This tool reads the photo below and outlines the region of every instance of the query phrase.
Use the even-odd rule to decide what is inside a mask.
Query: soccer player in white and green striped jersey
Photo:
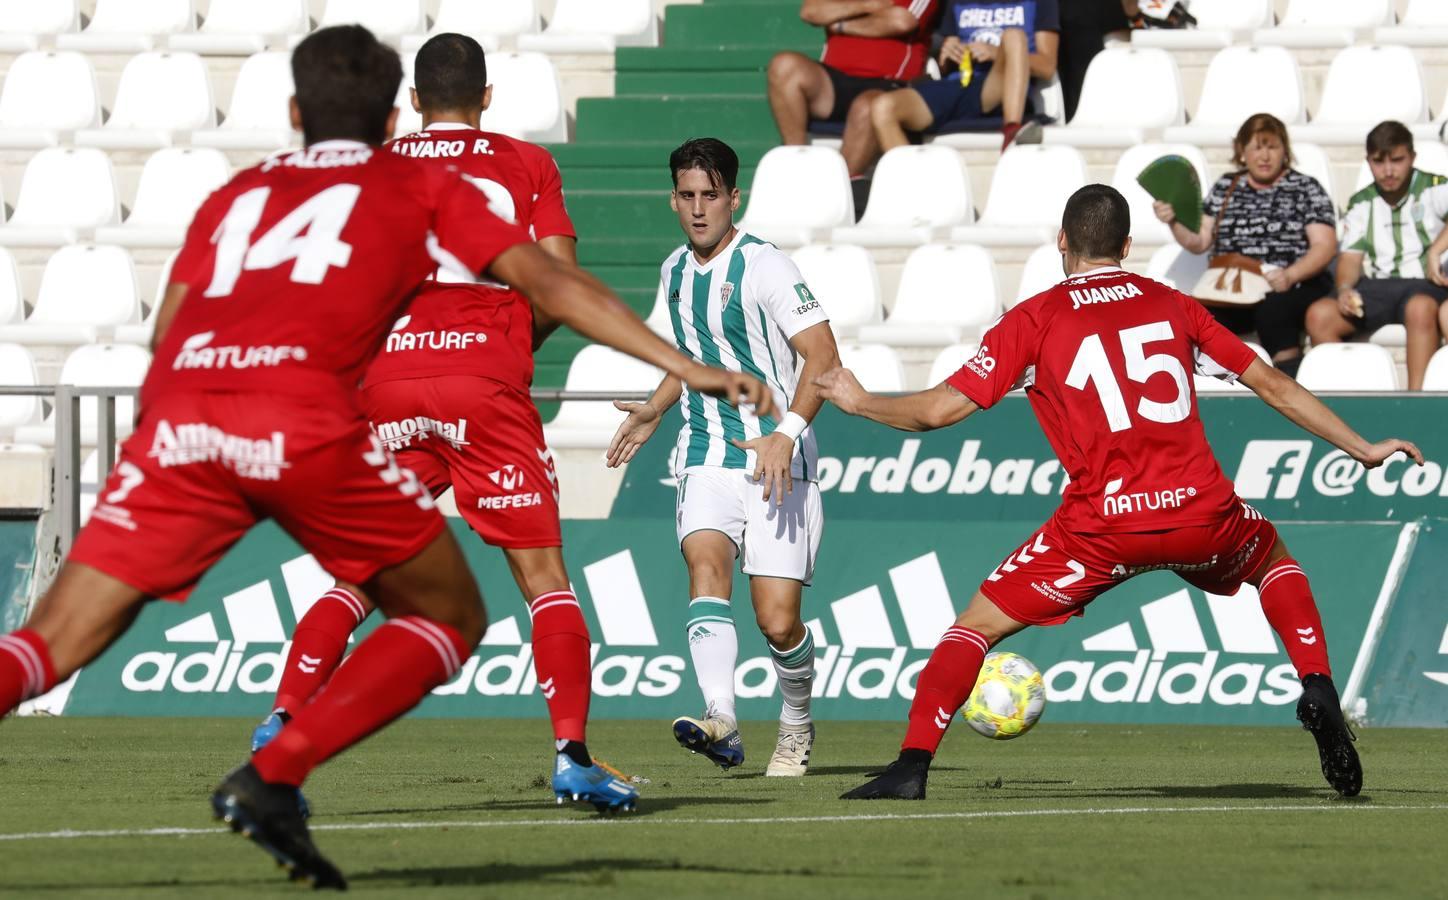
[[[730,600],[735,559],[748,577],[756,620],[769,646],[783,700],[778,741],[765,775],[805,775],[815,734],[809,708],[815,665],[813,640],[801,617],[802,588],[810,583],[823,525],[817,477],[817,447],[809,424],[822,405],[814,379],[838,364],[838,349],[825,312],[786,253],[734,226],[733,215],[739,205],[737,156],[722,140],[703,138],[687,141],[669,157],[674,187],[670,201],[688,241],[665,260],[660,273],[678,347],[694,359],[756,376],[772,390],[777,409],[786,410],[778,419],[686,390],[675,377],[666,378],[646,403],[616,403],[627,415],[608,451],[609,466],[625,464],[655,431],[663,412],[677,401],[684,416],[672,466],[678,477],[677,534],[690,576],[690,614],[687,628],[691,659],[707,707],[703,718],[681,717],[672,724],[679,743],[727,769],[742,764],[745,752],[737,728],[734,688],[738,646]]]

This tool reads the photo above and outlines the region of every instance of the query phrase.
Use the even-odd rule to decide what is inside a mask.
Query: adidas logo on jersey
[[[1133,283],[1129,282],[1121,285],[1110,286],[1068,291],[1072,301],[1074,310],[1086,305],[1114,302],[1144,295],[1141,289]]]

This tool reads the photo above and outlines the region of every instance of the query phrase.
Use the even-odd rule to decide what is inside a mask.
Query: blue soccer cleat
[[[702,719],[681,716],[672,723],[674,735],[679,744],[686,749],[705,756],[725,770],[742,765],[745,757],[742,739],[733,720],[721,717],[708,716]]]
[[[253,754],[259,751],[276,737],[285,725],[287,720],[283,719],[283,714],[274,711],[255,728],[252,735],[251,750]],[[310,806],[298,788],[297,797],[299,809],[303,819],[310,818]]]
[[[595,762],[592,766],[584,767],[578,765],[564,753],[559,753],[556,758],[552,787],[559,806],[569,800],[592,803],[599,812],[634,811],[639,796],[637,790],[627,783],[617,774]]]

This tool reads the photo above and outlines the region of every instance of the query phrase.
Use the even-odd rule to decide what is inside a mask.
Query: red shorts
[[[993,571],[982,584],[979,590],[1011,618],[1027,624],[1056,625],[1084,612],[1084,607],[1101,594],[1135,575],[1158,570],[1172,571],[1191,584],[1212,594],[1231,595],[1264,564],[1278,536],[1272,524],[1248,504],[1244,504],[1218,522],[1154,532],[1082,534],[1060,528],[1055,517]]]
[[[131,437],[125,443],[87,524],[79,534],[68,559],[89,565],[153,596],[183,600],[203,574],[257,522],[270,516],[337,579],[363,584],[380,570],[413,558],[446,527],[431,498],[413,473],[400,467],[371,432],[354,401],[311,401],[248,393],[192,393],[167,395],[149,404]]]
[[[518,549],[562,546],[557,474],[543,434],[541,419],[528,394],[490,379],[473,376],[438,376],[373,384],[363,391],[364,402],[374,430],[401,463],[416,472],[435,497],[451,485],[460,515],[488,545]]]

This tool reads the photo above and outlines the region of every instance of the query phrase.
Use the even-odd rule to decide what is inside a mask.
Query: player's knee
[[[1404,311],[1404,321],[1405,327],[1412,330],[1431,329],[1437,327],[1438,315],[1438,304],[1432,297],[1422,294],[1411,297]]]
[[[1304,326],[1315,343],[1338,340],[1338,330],[1345,321],[1334,299],[1324,299],[1316,302],[1308,308]]]
[[[893,92],[882,92],[870,101],[869,113],[872,123],[877,127],[889,127],[898,123],[899,117],[898,107]]]
[[[803,82],[805,70],[803,64],[808,62],[801,55],[791,52],[782,52],[775,55],[770,62],[767,69],[767,77],[768,83],[771,87],[778,88],[798,86]]]
[[[1003,54],[1012,55],[1028,49],[1029,44],[1026,32],[1019,28],[1007,28],[1000,33],[1000,49]]]

